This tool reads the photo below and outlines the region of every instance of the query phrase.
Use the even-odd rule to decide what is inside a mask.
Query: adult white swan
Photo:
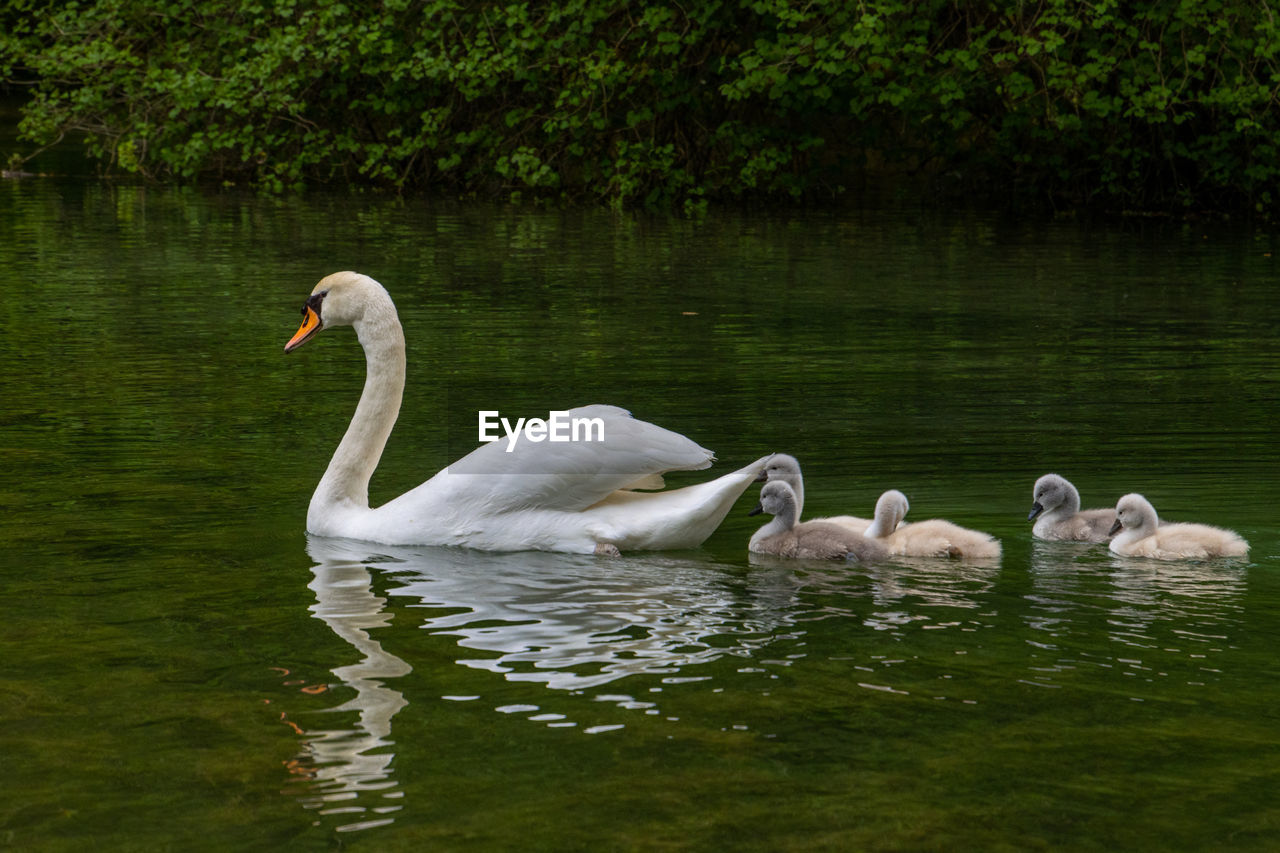
[[[636,492],[636,488],[661,488],[663,472],[708,468],[714,455],[686,437],[634,418],[617,406],[588,406],[568,411],[568,418],[599,418],[604,428],[563,443],[517,441],[508,453],[506,440],[485,444],[410,491],[378,507],[369,507],[368,486],[399,412],[405,379],[405,344],[395,305],[383,286],[368,276],[347,271],[328,275],[317,284],[303,307],[303,324],[284,348],[290,353],[324,329],[348,324],[354,328],[367,360],[366,382],[354,415],[312,497],[307,516],[308,533],[388,544],[457,545],[489,550],[545,550],[616,555],[620,549],[663,549],[697,547],[716,529],[736,500],[759,475],[768,457],[710,482],[668,491]]]

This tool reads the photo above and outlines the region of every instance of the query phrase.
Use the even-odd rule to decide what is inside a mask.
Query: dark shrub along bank
[[[108,169],[165,180],[224,180],[287,190],[307,183],[352,182],[484,196],[594,197],[614,203],[698,206],[712,199],[830,198],[870,177],[927,182],[934,190],[985,191],[1060,205],[1118,210],[1276,210],[1280,33],[1268,5],[1240,0],[1129,3],[896,1],[616,2],[585,0],[516,3],[337,0],[87,0],[55,4],[15,0],[0,15],[0,75],[29,95],[20,128],[33,150],[65,135],[81,138]]]

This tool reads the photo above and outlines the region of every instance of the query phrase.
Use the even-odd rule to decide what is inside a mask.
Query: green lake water
[[[1280,845],[1280,471],[1274,426],[1280,415],[1280,297],[1275,240],[1243,226],[1042,223],[894,207],[837,213],[713,213],[704,221],[321,195],[281,200],[42,179],[1,182],[0,552],[0,846],[24,850],[1268,850]],[[478,409],[533,415],[596,401],[620,405],[717,451],[715,468],[668,478],[678,486],[736,468],[772,450],[794,453],[806,468],[806,515],[869,514],[883,489],[906,491],[913,519],[941,517],[997,535],[1005,553],[994,565],[903,559],[879,565],[800,563],[748,557],[753,487],[703,548],[619,558],[372,546],[306,537],[305,507],[358,398],[365,363],[350,330],[330,331],[287,358],[282,352],[313,283],[339,268],[366,271],[390,289],[405,325],[409,362],[404,408],[370,492],[376,504],[412,487],[475,445]],[[1091,507],[1139,490],[1165,517],[1231,526],[1252,543],[1248,560],[1169,564],[1113,558],[1103,547],[1033,542],[1027,517],[1034,479],[1052,470],[1071,478]]]

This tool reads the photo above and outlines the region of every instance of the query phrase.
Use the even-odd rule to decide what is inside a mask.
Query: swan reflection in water
[[[459,657],[455,663],[500,674],[508,682],[538,682],[557,690],[587,690],[638,674],[672,674],[731,655],[746,657],[782,638],[775,629],[790,621],[791,595],[747,594],[702,562],[656,554],[611,560],[546,552],[492,553],[440,548],[398,554],[403,561],[394,567],[398,584],[388,595],[411,599],[410,607],[429,609],[420,626],[434,634],[455,636],[458,648],[484,653]]]
[[[383,683],[412,672],[410,664],[383,649],[380,643],[369,636],[369,630],[387,627],[392,617],[384,611],[385,599],[373,593],[371,576],[362,555],[325,540],[309,540],[308,553],[316,562],[310,587],[316,594],[316,604],[309,609],[362,656],[360,662],[333,668],[332,673],[356,696],[329,711],[357,713],[355,728],[305,728],[305,751],[296,764],[307,769],[306,775],[312,783],[301,801],[325,815],[349,815],[361,819],[336,827],[340,832],[365,829],[390,823],[401,806],[392,775],[391,720],[407,703],[401,692]],[[360,801],[376,795],[379,804],[368,806]]]
[[[410,703],[390,682],[410,674],[414,668],[370,636],[370,630],[391,627],[388,600],[406,600],[397,610],[404,628],[405,607],[424,610],[419,628],[457,640],[457,664],[498,674],[507,682],[532,682],[577,694],[635,675],[659,675],[665,684],[711,678],[695,668],[729,656],[754,657],[761,648],[800,636],[783,630],[795,620],[796,589],[770,573],[728,579],[705,562],[657,554],[617,559],[544,552],[496,553],[454,548],[377,546],[346,540],[311,538],[306,549],[313,560],[314,614],[359,653],[360,661],[331,671],[355,697],[329,710],[358,713],[355,728],[303,730],[307,751],[298,761],[313,782],[301,801],[322,814],[353,818],[338,830],[359,830],[390,822],[403,803],[394,781],[392,719]],[[591,696],[624,709],[652,707],[620,692]],[[375,573],[386,573],[378,585],[381,596],[372,590]]]

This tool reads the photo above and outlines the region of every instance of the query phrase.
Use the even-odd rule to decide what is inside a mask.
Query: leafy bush
[[[37,145],[77,133],[109,168],[160,179],[249,181],[275,190],[331,180],[484,195],[518,194],[697,207],[710,199],[815,198],[836,194],[867,176],[923,177],[937,187],[1033,196],[1058,204],[1138,209],[1253,209],[1271,213],[1276,203],[1280,29],[1268,8],[1242,0],[1196,0],[1009,3],[945,0],[743,0],[739,2],[454,2],[450,0],[74,0],[58,4],[13,0],[0,16],[0,73],[13,84],[33,84],[19,130]]]

